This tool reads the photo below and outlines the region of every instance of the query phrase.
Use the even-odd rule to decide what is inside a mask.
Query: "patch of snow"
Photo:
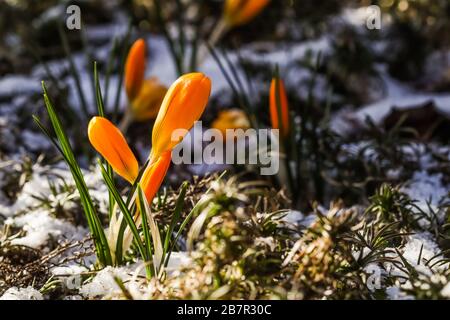
[[[33,288],[33,287],[30,286],[26,288],[21,288],[13,287],[9,288],[0,298],[0,300],[43,300],[43,296],[40,292]]]
[[[134,299],[146,299],[148,292],[152,287],[152,283],[146,284],[140,281],[145,275],[144,263],[136,263],[131,265],[120,267],[107,267],[97,273],[93,279],[80,287],[79,292],[83,297],[92,299],[97,298],[109,299],[118,297],[123,293],[114,279],[114,277],[118,277],[127,289],[132,295]],[[168,275],[172,275],[179,271],[183,267],[187,266],[192,263],[192,260],[187,252],[172,252],[169,262],[165,270]]]
[[[107,298],[112,296],[121,292],[119,287],[114,279],[116,277],[124,281],[130,277],[128,269],[124,267],[116,268],[109,266],[98,272],[92,281],[82,286],[79,291],[82,296],[93,299],[94,298],[103,297]]]
[[[449,188],[442,184],[442,174],[435,174],[431,175],[424,171],[419,171],[414,173],[412,179],[402,187],[402,191],[406,193],[410,198],[417,201],[416,204],[422,212],[428,215],[430,219],[434,218],[431,214],[436,213],[436,217],[440,223],[444,219],[445,213],[439,207],[442,199],[447,196]],[[418,223],[423,227],[427,227],[429,224],[429,220],[422,219]],[[419,210],[413,208],[414,212],[418,213]]]
[[[300,68],[293,68],[292,62],[302,59],[308,52],[316,53],[321,52],[322,54],[328,52],[330,47],[330,42],[327,36],[319,39],[292,44],[277,44],[261,42],[249,44],[240,48],[240,55],[246,60],[258,64],[273,65],[271,66],[279,65],[281,69],[286,69],[286,78],[285,80],[287,87],[298,83],[309,76],[309,72]],[[230,91],[228,83],[213,58],[208,56],[199,69],[212,79],[213,83],[212,94],[214,95],[223,91]],[[238,54],[232,51],[227,53],[230,60],[234,65],[238,60]],[[254,86],[257,90],[263,89],[267,89],[266,84],[261,84],[255,83]],[[237,70],[239,78],[244,79],[243,71]],[[318,78],[319,83],[322,80]],[[296,87],[296,93],[299,87]]]
[[[7,97],[11,97],[15,95],[22,94],[33,94],[41,92],[41,87],[39,81],[35,81],[37,80],[29,77],[29,76],[14,75],[10,75],[4,77],[0,79],[0,97],[2,98]]]
[[[275,241],[273,237],[271,236],[269,237],[258,237],[254,239],[255,246],[259,246],[263,247],[267,246],[270,250],[270,251],[274,251],[276,247]]]
[[[46,137],[42,134],[33,132],[33,131],[26,129],[22,131],[22,140],[24,144],[27,148],[29,150],[37,152],[41,152],[45,150],[48,150],[52,145],[48,138]]]
[[[355,260],[363,259],[369,255],[372,251],[370,248],[366,247],[365,246],[362,250],[354,251],[352,251],[352,256],[353,256]],[[370,264],[369,265],[370,267]]]
[[[56,240],[70,239],[71,240],[81,240],[88,234],[88,230],[83,227],[74,225],[68,221],[53,216],[37,197],[45,198],[54,206],[61,206],[63,210],[69,210],[73,209],[79,196],[78,191],[65,190],[56,194],[52,192],[53,186],[57,188],[66,184],[70,185],[74,184],[72,176],[70,172],[67,168],[63,168],[64,164],[60,163],[53,166],[42,166],[38,164],[33,165],[31,178],[24,185],[15,202],[11,206],[4,205],[0,206],[1,214],[7,218],[5,224],[22,227],[26,234],[22,237],[13,238],[12,243],[18,245],[23,245],[35,248],[43,247],[51,239],[56,238]],[[103,182],[98,168],[88,172],[84,172],[85,181],[89,188],[91,196],[99,208],[99,212],[104,213],[108,212],[108,193],[107,188]]]
[[[424,232],[409,236],[409,240],[404,247],[402,255],[414,268],[422,273],[427,274],[431,274],[430,268],[427,266],[425,266],[426,261],[433,257],[441,251],[438,246],[435,242],[432,235],[428,232]],[[420,256],[422,258],[418,261]]]
[[[355,112],[350,111],[338,113],[332,120],[332,128],[336,130],[339,134],[346,134],[357,124],[364,126],[364,122],[367,117],[371,118],[376,123],[380,123],[390,112],[394,107],[400,110],[418,107],[430,102],[434,103],[438,111],[450,116],[450,94],[428,93],[420,92],[413,90],[408,86],[393,78],[389,75],[384,64],[381,64],[376,66],[382,80],[385,85],[386,91],[385,97],[377,101],[364,106]]]
[[[34,248],[39,248],[43,246],[52,238],[60,238],[72,240],[82,240],[87,234],[87,230],[79,226],[75,226],[69,222],[51,216],[49,212],[44,210],[40,210],[12,218],[8,218],[5,222],[5,224],[12,225],[16,227],[22,227],[26,234],[25,236],[12,239],[10,244],[17,245],[22,245]]]
[[[65,180],[72,181],[72,180],[69,170],[62,170],[58,168],[51,168],[47,166],[42,166],[35,164],[32,168],[33,175],[28,182],[26,182],[17,198],[15,203],[6,212],[2,213],[7,216],[10,216],[26,209],[39,205],[41,203],[33,197],[41,194],[46,195],[51,194],[49,180],[56,184],[62,181],[55,177],[60,177]]]
[[[179,251],[181,252],[172,252],[167,266],[165,270],[166,270],[169,275],[176,271],[177,271],[183,267],[187,266],[192,263],[192,259],[190,258],[189,253],[184,251]]]
[[[51,272],[54,276],[66,276],[77,275],[87,271],[89,270],[85,267],[80,265],[77,265],[73,264],[75,265],[63,266],[52,267]]]
[[[450,299],[450,283],[449,281],[441,291],[441,294],[442,296]]]
[[[347,8],[343,10],[342,17],[346,22],[352,25],[357,26],[365,26],[368,19],[374,14],[367,8],[369,7],[362,7],[358,8]]]
[[[391,286],[386,288],[386,293],[388,297],[388,299],[393,300],[414,300],[414,297],[410,295],[408,295],[401,291],[401,288],[400,288],[396,286]]]
[[[283,218],[283,221],[289,224],[291,224],[297,226],[301,226],[307,228],[308,228],[317,220],[317,216],[313,214],[308,215],[304,215],[302,212],[295,210],[289,210]]]
[[[430,102],[433,102],[438,110],[450,116],[450,94],[427,94],[414,93],[402,96],[391,96],[374,103],[366,106],[356,113],[356,115],[362,122],[366,117],[370,117],[375,123],[379,123],[389,114],[390,110],[394,107],[400,110],[418,107]]]
[[[119,38],[125,36],[127,31],[128,25],[127,21],[122,21],[125,23],[121,23],[117,21],[111,24],[95,25],[86,25],[86,35],[88,42],[95,41],[106,41],[111,40],[112,35]],[[109,57],[105,56],[105,60]]]

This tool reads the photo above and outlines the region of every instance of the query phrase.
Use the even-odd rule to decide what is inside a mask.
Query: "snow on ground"
[[[391,286],[386,288],[386,292],[388,299],[393,300],[414,300],[414,297],[410,295],[408,295],[401,291],[401,288],[396,286]]]
[[[15,75],[9,75],[0,79],[0,97],[3,98],[8,97],[12,97],[19,94],[24,94],[37,93],[41,92],[40,82],[32,78],[27,76]]]
[[[115,294],[120,294],[121,291],[115,279],[116,278],[120,279],[122,282],[129,278],[129,272],[126,267],[115,268],[111,267],[107,267],[102,270],[98,272],[92,281],[82,286],[79,291],[81,295],[91,299],[100,297],[107,298],[111,297]]]
[[[33,287],[30,286],[26,288],[21,288],[13,287],[9,288],[1,297],[0,295],[0,300],[43,300],[43,296],[40,292],[33,288]]]
[[[61,168],[59,165],[55,166],[42,166],[36,163],[32,169],[33,173],[29,181],[25,183],[15,202],[10,205],[1,204],[0,209],[0,214],[7,218],[4,223],[11,226],[21,228],[25,233],[14,237],[11,241],[12,244],[29,246],[35,248],[45,248],[46,244],[51,240],[61,241],[64,240],[81,240],[87,236],[88,232],[87,228],[76,226],[64,218],[58,217],[51,213],[48,207],[42,203],[42,198],[53,207],[59,207],[65,211],[70,211],[79,205],[75,202],[79,199],[78,193],[74,187],[73,179],[68,169]],[[98,204],[101,212],[107,213],[108,193],[106,187],[102,182],[99,171],[92,172],[85,172],[85,180],[91,191],[91,195]],[[72,186],[67,190],[61,190],[55,195],[52,190],[68,186]]]
[[[401,110],[419,107],[431,102],[435,105],[438,111],[450,117],[450,94],[430,93],[419,92],[396,80],[389,76],[384,65],[378,65],[377,68],[380,74],[381,78],[385,85],[386,91],[385,95],[382,99],[361,107],[358,111],[341,110],[332,121],[331,125],[334,130],[339,133],[345,135],[357,124],[363,126],[364,122],[367,117],[371,118],[378,125],[390,112],[394,108]]]
[[[149,285],[141,281],[145,276],[144,264],[140,263],[136,263],[134,264],[122,267],[107,267],[98,272],[92,280],[84,284],[80,287],[79,292],[83,297],[91,299],[98,298],[109,299],[121,296],[122,291],[118,285],[115,278],[119,278],[134,299],[148,299],[150,290],[152,290],[152,281]],[[181,267],[186,266],[192,262],[187,252],[173,252],[170,259],[167,268],[165,269],[169,276],[170,275],[178,271]]]
[[[430,153],[425,149],[424,145],[416,144],[404,148],[404,152],[411,155],[418,152],[419,154],[420,170],[416,171],[410,180],[404,183],[401,189],[404,192],[412,199],[416,200],[415,204],[418,208],[413,208],[413,212],[420,213],[425,213],[429,218],[429,220],[425,219],[419,220],[419,224],[423,227],[426,227],[430,225],[430,220],[437,219],[437,222],[442,223],[445,216],[444,210],[440,207],[449,194],[450,186],[445,184],[443,181],[444,176],[440,173],[431,173],[427,171],[437,165],[435,161]],[[450,155],[448,147],[441,147],[439,151],[443,154],[446,152]],[[431,146],[434,148],[437,146]]]
[[[442,185],[442,174],[435,174],[431,175],[424,171],[419,171],[414,173],[413,177],[402,189],[411,199],[415,199],[417,200],[416,204],[422,212],[424,212],[430,219],[434,218],[434,214],[441,224],[446,213],[438,207],[442,204],[442,200],[448,195],[449,186]],[[420,220],[419,223],[423,226],[429,225],[428,221]],[[412,210],[418,213],[417,209]]]
[[[435,242],[433,236],[428,232],[421,232],[419,233],[408,236],[408,240],[401,252],[402,256],[413,269],[419,274],[419,278],[427,276],[433,281],[438,282],[450,283],[448,279],[433,273],[439,270],[443,271],[449,269],[449,263],[438,266],[433,266],[433,262],[436,262],[436,255],[442,251]],[[412,288],[412,285],[409,280],[404,280],[404,277],[408,275],[393,263],[385,262],[384,266],[389,274],[399,277],[395,285],[390,286],[386,288],[386,292],[388,299],[399,300],[414,300],[413,296],[407,294],[402,290],[407,290]],[[400,257],[395,258],[400,264]],[[445,295],[445,288],[449,285],[447,284],[443,290]],[[392,254],[392,258],[396,257]],[[429,264],[426,263],[431,260]]]
[[[37,211],[33,211],[24,215],[7,219],[5,222],[6,225],[11,225],[17,228],[21,228],[26,233],[24,236],[12,239],[11,242],[12,245],[22,245],[34,248],[42,248],[53,238],[58,239],[81,240],[87,235],[87,230],[81,227],[72,225],[72,224],[62,219],[55,218],[46,210],[39,210]]]
[[[430,273],[430,269],[424,265],[428,261],[432,258],[436,256],[440,251],[438,246],[435,242],[432,235],[428,232],[422,232],[410,236],[408,241],[403,249],[403,257],[415,268],[419,271],[425,273]]]
[[[283,218],[284,219],[282,220],[288,224],[298,227],[299,226],[306,228],[308,228],[317,220],[317,216],[313,215],[314,214],[307,215],[305,216],[302,212],[295,210],[289,210]]]
[[[442,290],[441,292],[442,296],[447,297],[445,298],[450,298],[450,281]]]

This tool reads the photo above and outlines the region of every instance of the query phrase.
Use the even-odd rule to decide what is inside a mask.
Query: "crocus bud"
[[[160,84],[156,78],[149,78],[144,81],[138,95],[135,98],[131,103],[131,106],[133,114],[133,118],[138,121],[145,121],[151,119],[155,119],[157,115],[165,95],[167,91],[167,89],[164,85]]]
[[[138,94],[144,81],[145,72],[146,66],[146,45],[144,39],[138,39],[132,46],[128,54],[125,67],[125,87],[126,91],[129,101],[133,101]]]
[[[108,162],[116,173],[132,184],[138,175],[139,170],[137,161],[120,130],[107,119],[102,117],[94,117],[89,121],[88,132],[88,136],[92,145]]]
[[[270,112],[272,128],[279,129],[282,137],[286,137],[289,133],[289,110],[287,98],[285,89],[283,81],[279,77],[274,77],[271,82],[270,95]]]
[[[168,150],[172,150],[182,139],[184,136],[178,136],[178,141],[171,138],[175,130],[180,129],[188,131],[201,116],[207,104],[211,90],[211,80],[202,73],[190,73],[182,76],[174,82],[168,91],[163,101],[155,122],[152,135],[152,142],[151,163],[158,159],[162,153]]]
[[[159,189],[165,177],[171,161],[171,149],[162,154],[156,161],[148,165],[143,174],[140,182],[148,203],[151,203],[156,193]]]
[[[227,0],[225,3],[224,14],[224,18],[226,23],[231,27],[237,26],[245,24],[251,20],[259,14],[268,4],[271,0]]]

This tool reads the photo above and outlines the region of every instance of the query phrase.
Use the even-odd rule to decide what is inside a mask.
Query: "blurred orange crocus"
[[[160,83],[159,84],[158,80],[154,77],[144,80],[141,89],[139,93],[133,101],[131,101],[131,107],[133,114],[134,118],[138,121],[144,121],[150,119],[155,119],[157,115],[160,108],[162,102],[167,91],[166,87]]]
[[[231,27],[237,26],[245,24],[251,20],[259,14],[268,4],[271,0],[226,0],[224,10],[224,18],[226,23]]]
[[[139,168],[137,160],[119,129],[106,118],[97,116],[92,118],[89,123],[88,130],[88,136],[92,145],[108,162],[116,173],[132,184],[138,175]]]
[[[127,57],[125,68],[125,87],[130,107],[127,111],[127,116],[130,117],[127,121],[133,120],[142,121],[155,118],[158,112],[167,89],[165,86],[158,82],[157,78],[153,77],[145,79],[146,59],[146,45],[144,39],[138,39],[131,47]],[[125,130],[129,123],[120,127]]]
[[[250,122],[245,112],[239,109],[230,109],[228,110],[224,110],[219,113],[217,118],[213,122],[211,126],[212,128],[220,130],[222,134],[224,139],[226,138],[226,129],[241,129],[245,130],[251,128]]]
[[[152,149],[150,159],[150,163],[154,162],[165,152],[172,149],[180,142],[183,137],[181,137],[176,141],[172,139],[172,135],[176,129],[190,130],[194,124],[201,116],[207,104],[211,90],[211,80],[202,73],[190,73],[182,76],[175,81],[169,89],[163,101],[154,125],[152,136]]]
[[[128,54],[125,66],[125,87],[128,98],[131,102],[135,99],[141,89],[144,80],[146,65],[146,45],[144,39],[137,39],[132,46]]]
[[[290,128],[289,121],[289,110],[287,97],[283,81],[278,77],[274,77],[271,82],[270,95],[270,112],[272,128],[279,129],[282,137],[286,137],[289,133]]]

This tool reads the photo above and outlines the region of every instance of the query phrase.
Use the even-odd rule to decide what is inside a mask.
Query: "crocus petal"
[[[270,112],[272,128],[276,129],[280,129],[280,132],[283,137],[287,136],[289,132],[289,111],[288,102],[285,89],[284,84],[282,80],[278,78],[273,78],[271,83],[270,94]],[[278,110],[278,102],[280,103],[279,108],[281,110]],[[279,120],[281,115],[281,125]]]
[[[171,162],[171,149],[161,154],[161,155],[156,161],[152,163],[147,167],[142,175],[141,182],[141,186],[145,194],[148,203],[151,203],[156,193],[159,189],[163,181]]]
[[[154,125],[152,136],[152,144],[151,163],[155,160],[164,152],[168,150],[172,150],[175,146],[183,137],[175,141],[172,138],[172,134],[176,129],[190,130],[194,124],[201,116],[207,104],[211,90],[211,80],[202,73],[190,73],[182,76],[171,85],[163,101]]]
[[[228,0],[225,2],[224,15],[225,21],[231,26],[236,26],[245,24],[251,20],[259,14],[268,4],[271,0]]]
[[[115,172],[131,183],[133,183],[137,176],[139,170],[137,161],[120,130],[107,119],[102,117],[94,117],[89,121],[88,132],[88,136],[92,145],[109,163]]]
[[[132,46],[128,54],[125,67],[125,87],[128,98],[131,102],[137,96],[141,88],[144,79],[146,64],[145,57],[146,59],[146,45],[144,39],[138,39]]]
[[[138,121],[143,121],[151,119],[155,119],[157,115],[165,95],[167,91],[167,89],[164,85],[160,84],[156,78],[151,78],[145,80],[142,85],[141,89],[135,99],[131,103],[134,119]]]

